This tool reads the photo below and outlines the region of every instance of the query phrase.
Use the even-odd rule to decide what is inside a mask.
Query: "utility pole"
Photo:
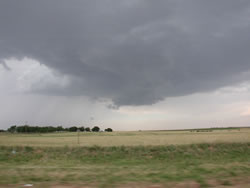
[[[79,139],[80,134],[80,130],[78,128],[77,131],[77,142],[79,146],[80,142],[80,137]]]

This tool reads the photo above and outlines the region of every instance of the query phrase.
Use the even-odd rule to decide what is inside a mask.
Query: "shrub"
[[[83,127],[79,127],[79,130],[82,132],[86,131],[84,130],[86,129],[82,126]]]
[[[110,132],[114,131],[110,128],[108,128],[104,130],[106,131],[104,132]]]
[[[99,132],[100,130],[101,129],[97,126],[94,126],[92,129],[93,132]]]
[[[86,132],[90,132],[90,128],[88,127],[86,127],[85,130]]]
[[[75,127],[70,127],[69,130],[71,132],[76,132],[77,131],[77,127],[73,126]]]

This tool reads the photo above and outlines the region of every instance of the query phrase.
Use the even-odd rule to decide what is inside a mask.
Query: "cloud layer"
[[[0,58],[2,62],[9,58],[22,58],[27,57],[41,63],[67,77],[71,78],[64,87],[59,87],[43,84],[38,91],[35,87],[32,92],[40,92],[44,94],[67,95],[82,95],[97,98],[106,98],[112,100],[115,106],[132,105],[146,105],[155,103],[168,97],[182,96],[194,93],[211,91],[223,87],[249,80],[250,62],[250,0],[216,0],[206,1],[200,0],[178,1],[163,0],[155,1],[128,0],[124,1],[110,0],[99,1],[95,0],[82,1],[78,0],[46,0],[40,1],[22,0],[0,1]],[[7,64],[2,64],[7,68]]]

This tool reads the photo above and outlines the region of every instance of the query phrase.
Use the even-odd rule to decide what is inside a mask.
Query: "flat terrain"
[[[249,129],[242,129],[238,130],[217,130],[210,132],[168,131],[117,132],[111,133],[80,133],[80,144],[77,144],[77,137],[76,133],[32,134],[9,134],[3,133],[0,137],[0,188],[6,187],[15,188],[24,187],[24,184],[33,184],[33,187],[73,188],[100,187],[117,187],[121,188],[136,187],[149,187],[153,188],[170,187],[182,188],[187,187],[193,188],[204,187],[237,187],[239,188],[250,187],[250,133]]]
[[[242,128],[240,129],[232,129],[214,130],[211,132],[202,132],[180,131],[155,131],[119,132],[105,133],[107,132],[93,133],[81,132],[79,138],[80,145],[78,142],[77,133],[58,133],[36,134],[10,134],[4,133],[0,134],[0,145],[11,146],[47,146],[51,147],[60,146],[95,146],[93,145],[102,146],[137,146],[141,145],[145,146],[152,145],[181,145],[186,144],[209,143],[235,143],[250,142],[250,128]]]

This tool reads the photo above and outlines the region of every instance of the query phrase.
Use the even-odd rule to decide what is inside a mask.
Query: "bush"
[[[86,131],[84,130],[86,129],[82,126],[83,127],[79,127],[79,130],[82,132]]]
[[[93,132],[99,132],[100,130],[101,129],[97,126],[94,126],[92,129]]]
[[[13,133],[16,131],[17,126],[15,125],[11,126],[7,131]]]
[[[114,131],[110,128],[108,128],[104,130],[106,131],[104,132],[110,132]]]
[[[90,128],[88,127],[86,127],[85,130],[86,132],[90,132]]]
[[[70,127],[69,130],[71,132],[76,132],[77,131],[77,127],[73,126],[75,127]]]

